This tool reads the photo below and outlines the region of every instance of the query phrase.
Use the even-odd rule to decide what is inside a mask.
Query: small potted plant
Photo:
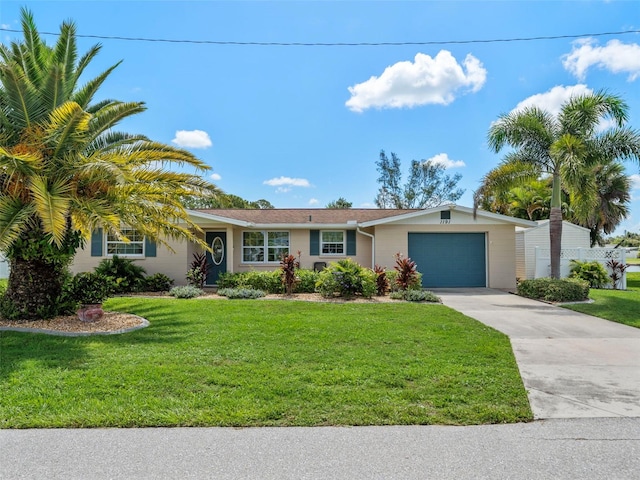
[[[71,296],[78,305],[77,315],[80,320],[84,322],[93,322],[99,320],[103,315],[102,303],[108,298],[112,290],[112,283],[109,278],[95,273],[85,272],[75,275],[71,283]]]

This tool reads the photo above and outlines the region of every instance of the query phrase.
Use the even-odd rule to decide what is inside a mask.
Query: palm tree
[[[597,202],[595,181],[585,173],[585,166],[592,166],[602,158],[640,160],[640,134],[624,126],[627,120],[627,105],[620,97],[602,92],[572,97],[563,105],[557,117],[546,111],[533,107],[503,115],[491,126],[488,136],[489,145],[496,153],[508,145],[514,149],[507,155],[501,167],[508,171],[511,165],[526,165],[530,167],[530,173],[547,174],[552,177],[552,191],[550,219],[551,274],[552,278],[559,278],[562,226],[561,193],[562,184],[572,187],[572,191],[580,193],[574,197],[587,210],[591,209]],[[609,118],[614,121],[615,127],[603,132],[597,130],[601,121]],[[503,180],[493,180],[499,183]]]
[[[591,170],[597,190],[596,191],[597,203],[590,209],[572,209],[571,216],[572,221],[590,230],[591,247],[597,244],[604,244],[603,234],[611,234],[619,224],[629,213],[628,203],[631,198],[631,183],[623,165],[610,159],[604,159],[599,163],[593,166]],[[574,192],[571,196],[571,204],[580,204],[573,199],[579,192]]]
[[[51,48],[41,40],[30,12],[22,9],[23,41],[0,46],[0,249],[10,261],[11,270],[7,291],[2,301],[4,314],[24,318],[45,317],[57,314],[64,273],[75,252],[98,226],[127,241],[122,226],[133,226],[144,235],[165,244],[167,238],[183,238],[195,240],[194,230],[199,230],[190,220],[179,199],[183,195],[202,195],[213,187],[196,174],[209,168],[187,151],[152,141],[144,136],[114,131],[114,127],[122,120],[145,110],[144,103],[112,100],[92,101],[98,89],[119,64],[114,65],[81,86],[78,81],[101,48],[97,44],[79,58],[76,43],[76,28],[72,22],[62,23],[57,43]],[[178,172],[168,169],[175,164],[190,168],[197,173]]]

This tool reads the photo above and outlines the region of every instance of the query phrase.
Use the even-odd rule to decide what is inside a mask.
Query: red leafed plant
[[[291,295],[297,281],[296,270],[300,268],[300,258],[301,252],[297,251],[297,257],[292,254],[282,256],[280,263],[282,282],[285,288],[285,292],[287,295]]]
[[[394,268],[398,273],[396,279],[397,286],[402,290],[408,290],[416,285],[419,280],[417,273],[417,264],[408,257],[404,259],[400,252],[395,254],[396,262]]]
[[[377,296],[384,296],[390,288],[389,281],[386,275],[386,268],[378,265],[374,265],[374,271],[376,275],[376,280]]]

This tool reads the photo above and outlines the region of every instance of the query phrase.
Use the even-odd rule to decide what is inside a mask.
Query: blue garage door
[[[460,287],[486,287],[486,249],[484,233],[409,233],[408,242],[408,252],[412,260],[416,262],[418,271],[422,273],[422,283],[425,288]]]

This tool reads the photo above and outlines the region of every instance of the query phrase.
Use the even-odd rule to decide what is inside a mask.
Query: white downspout
[[[372,254],[371,252],[372,258],[371,267],[370,267],[372,270],[375,266],[375,239],[374,235],[368,233],[363,231],[358,227],[357,227],[356,231],[361,234],[365,236],[367,236],[371,238],[372,246]]]

